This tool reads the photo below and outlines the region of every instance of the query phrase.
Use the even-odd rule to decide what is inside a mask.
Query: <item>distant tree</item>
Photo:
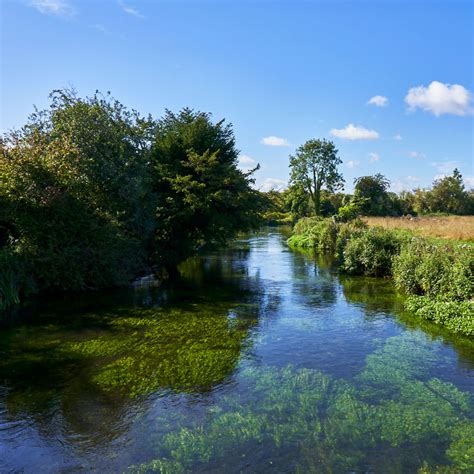
[[[338,190],[343,186],[344,180],[336,168],[343,162],[338,156],[338,151],[335,147],[334,143],[325,139],[313,139],[307,141],[297,149],[295,155],[290,155],[290,166],[291,172],[290,185],[298,187],[308,193],[311,199],[314,214],[318,216],[321,214],[321,192],[323,188],[331,192]]]
[[[355,198],[361,199],[365,199],[366,204],[361,211],[368,215],[379,215],[377,216],[389,215],[393,213],[390,197],[388,193],[388,189],[390,185],[390,181],[386,177],[381,174],[377,174],[373,176],[364,176],[354,179],[355,188],[354,193]]]
[[[294,183],[289,186],[284,192],[285,205],[289,212],[293,215],[294,219],[299,219],[299,218],[308,216],[311,212],[310,205],[310,196],[300,184]]]
[[[174,272],[178,263],[195,252],[198,247],[208,243],[222,243],[239,231],[248,229],[257,224],[261,203],[261,194],[250,186],[255,182],[252,176],[254,170],[244,172],[238,169],[237,164],[239,152],[236,148],[232,126],[222,120],[215,123],[211,121],[211,115],[186,108],[177,114],[167,111],[164,117],[158,121],[151,151],[151,159],[153,167],[153,189],[157,196],[156,216],[158,223],[155,239],[156,257],[170,272]]]
[[[458,169],[454,169],[452,176],[447,176],[435,181],[432,189],[429,195],[429,207],[431,212],[443,212],[455,214],[465,214],[469,212],[469,195],[465,189],[462,176]]]

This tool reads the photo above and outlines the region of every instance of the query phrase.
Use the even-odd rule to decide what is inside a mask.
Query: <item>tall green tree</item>
[[[429,194],[428,203],[431,212],[443,212],[455,214],[465,214],[469,212],[469,195],[465,189],[462,176],[458,169],[454,169],[452,176],[447,176],[435,181],[432,189]]]
[[[354,179],[354,197],[357,199],[362,199],[364,203],[362,211],[367,215],[380,216],[389,215],[393,213],[393,208],[388,191],[391,182],[384,176],[379,173],[372,176],[364,176]]]
[[[307,141],[297,149],[295,155],[290,155],[290,185],[300,187],[310,195],[314,213],[318,217],[321,213],[321,191],[324,189],[333,192],[343,187],[344,180],[337,168],[342,162],[338,155],[338,151],[333,142],[325,139],[313,139]]]
[[[157,196],[156,216],[158,223],[155,239],[155,254],[159,261],[171,272],[175,271],[176,264],[195,252],[198,247],[210,243],[222,243],[239,231],[248,229],[258,224],[258,213],[261,203],[260,193],[251,187],[254,182],[252,175],[254,170],[243,172],[237,166],[239,152],[236,148],[232,126],[222,120],[214,123],[209,113],[197,112],[187,108],[176,114],[168,111],[157,125],[151,151],[151,158],[153,166],[153,189]]]

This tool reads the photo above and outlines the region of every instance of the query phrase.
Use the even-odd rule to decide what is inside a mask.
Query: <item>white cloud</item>
[[[427,156],[425,154],[415,151],[411,151],[407,154],[412,158],[419,159],[423,159]]]
[[[144,18],[144,15],[142,14],[136,9],[128,5],[121,1],[119,1],[119,4],[123,11],[128,14],[134,16],[138,18]]]
[[[374,140],[379,138],[379,134],[374,130],[370,130],[360,126],[356,126],[351,123],[342,129],[331,129],[330,134],[339,138],[350,140]]]
[[[370,154],[369,152],[369,158],[371,162],[375,162],[380,160],[380,156],[379,154],[375,152],[371,152]]]
[[[261,143],[265,145],[272,146],[281,147],[285,147],[290,146],[290,144],[287,139],[279,137],[273,136],[270,136],[262,138]]]
[[[361,163],[357,160],[349,160],[346,164],[346,166],[350,169],[352,169],[358,167],[360,164]]]
[[[419,187],[420,179],[416,176],[406,176],[391,182],[390,189],[392,191],[398,193],[405,190],[411,190],[415,187]]]
[[[402,136],[400,134],[396,134],[393,138],[395,140],[400,141],[402,140]]]
[[[266,192],[273,190],[280,191],[286,188],[287,184],[288,183],[284,180],[273,178],[266,178],[260,188],[261,191]]]
[[[251,165],[255,163],[255,160],[250,157],[251,156],[245,155],[240,155],[239,158],[239,164],[242,165]]]
[[[409,107],[409,110],[413,111],[419,108],[432,113],[436,116],[444,114],[452,114],[460,116],[466,115],[472,112],[471,102],[472,100],[472,95],[467,89],[460,85],[456,84],[451,85],[442,83],[438,81],[434,81],[426,87],[421,86],[410,88],[405,98],[405,101]]]
[[[442,177],[446,174],[450,174],[459,164],[459,162],[457,161],[444,161],[440,162],[434,162],[430,164],[435,168],[441,173],[444,174],[437,177],[439,178]]]
[[[466,188],[470,189],[474,189],[474,176],[468,176],[464,177],[464,183],[466,187]]]
[[[63,0],[30,0],[29,5],[37,9],[40,13],[45,14],[61,16],[71,16],[75,14],[75,10],[67,1]]]
[[[383,107],[388,105],[388,98],[384,96],[378,95],[376,95],[369,99],[370,100],[366,103],[369,105],[374,105],[378,107]]]

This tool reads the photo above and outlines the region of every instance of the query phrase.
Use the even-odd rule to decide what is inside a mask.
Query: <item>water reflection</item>
[[[274,229],[237,240],[230,248],[190,259],[181,266],[181,280],[175,285],[139,286],[132,290],[64,298],[32,306],[24,319],[0,331],[0,471],[53,472],[60,470],[114,472],[141,465],[145,471],[179,472],[187,469],[198,472],[227,471],[344,472],[350,470],[381,471],[389,458],[396,472],[414,471],[424,463],[448,465],[459,448],[455,436],[469,437],[472,418],[467,392],[474,392],[474,362],[473,341],[446,333],[431,324],[414,320],[402,310],[401,301],[389,281],[339,276],[331,260],[287,250],[284,234]],[[429,399],[431,404],[424,412],[421,405]]]

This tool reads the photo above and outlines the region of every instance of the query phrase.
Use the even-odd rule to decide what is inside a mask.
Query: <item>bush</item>
[[[382,276],[391,275],[392,269],[392,261],[395,255],[398,254],[402,242],[400,236],[393,232],[388,232],[379,228],[369,228],[358,235],[350,237],[343,251],[343,270],[351,274],[374,276]]]
[[[335,246],[335,255],[338,260],[341,265],[343,261],[343,252],[349,240],[350,239],[359,236],[367,227],[365,223],[358,219],[347,223],[340,224],[338,230]]]
[[[288,239],[288,244],[290,247],[309,248],[318,248],[321,240],[321,236],[325,230],[329,220],[315,217],[306,217],[301,219],[295,224],[294,231],[294,235]]]
[[[434,299],[424,296],[412,296],[407,299],[405,305],[406,309],[418,316],[444,326],[451,331],[461,333],[470,336],[474,335],[474,301],[447,301],[439,299]]]
[[[431,297],[441,296],[445,299],[464,300],[471,298],[474,291],[474,249],[470,247],[453,247],[449,245],[431,243],[421,239],[413,239],[402,247],[400,254],[394,259],[393,270],[394,279],[398,288],[409,294],[416,295],[425,295]]]

